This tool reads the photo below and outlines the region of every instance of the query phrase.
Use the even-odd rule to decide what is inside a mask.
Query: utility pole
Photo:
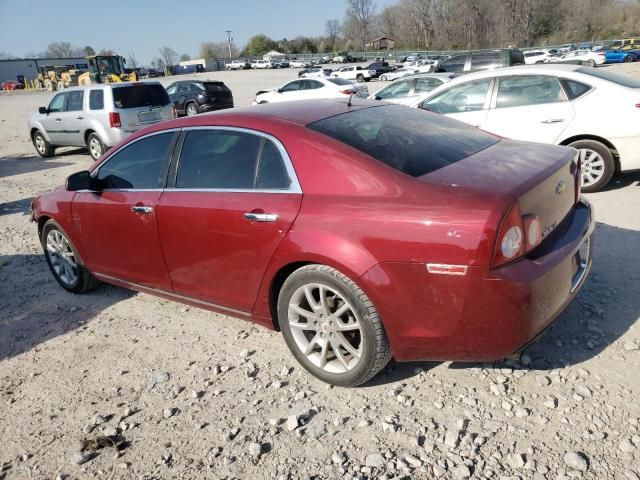
[[[232,30],[228,30],[226,31],[227,39],[229,54],[229,58],[231,61],[232,56],[231,47],[233,39],[231,35],[232,34]]]

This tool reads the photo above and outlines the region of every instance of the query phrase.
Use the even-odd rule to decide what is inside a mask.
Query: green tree
[[[245,48],[245,53],[250,56],[261,56],[271,50],[273,50],[277,47],[277,43],[275,41],[263,34],[258,34],[250,38]]]

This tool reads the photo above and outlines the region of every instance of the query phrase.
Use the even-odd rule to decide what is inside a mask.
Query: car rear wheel
[[[55,148],[48,142],[44,136],[40,131],[36,131],[33,136],[33,143],[36,150],[38,154],[42,157],[49,157],[53,156],[55,152]]]
[[[359,82],[363,82],[364,80],[364,76],[362,74],[358,74],[356,77],[356,81]]]
[[[347,387],[357,386],[369,380],[387,365],[391,357],[391,349],[381,320],[373,304],[357,284],[335,269],[324,265],[307,265],[293,272],[283,284],[278,300],[278,317],[285,341],[298,362],[310,373],[326,383]]]
[[[189,103],[186,107],[186,115],[189,116],[194,116],[198,114],[199,113],[198,110],[197,105],[194,103]]]
[[[631,55],[627,55],[624,59],[625,64],[626,63],[633,62],[633,57]]]
[[[97,134],[93,133],[88,136],[87,141],[87,148],[90,154],[94,161],[99,159],[107,149]]]
[[[73,293],[83,293],[96,287],[99,283],[83,265],[76,251],[67,235],[55,221],[49,220],[44,226],[42,230],[41,242],[43,247],[47,263],[57,282],[64,288]]]
[[[581,162],[582,176],[582,190],[586,193],[596,192],[608,184],[612,177],[615,170],[615,164],[612,153],[606,145],[594,140],[581,140],[568,145],[578,150]]]
[[[591,67],[595,67],[596,66],[596,62],[593,60],[589,60],[586,62],[587,66]]]
[[[383,81],[387,81],[388,79],[388,77],[387,76],[383,74],[383,75],[380,76],[380,80]]]

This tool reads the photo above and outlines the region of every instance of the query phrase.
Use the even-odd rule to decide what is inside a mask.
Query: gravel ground
[[[186,478],[295,479],[370,478],[615,479],[640,480],[640,326],[640,217],[638,213],[640,174],[619,176],[607,191],[590,195],[598,220],[592,276],[578,298],[540,341],[529,348],[521,362],[508,361],[491,364],[432,363],[392,364],[365,387],[353,389],[330,388],[306,374],[295,362],[278,334],[235,319],[106,285],[84,296],[74,296],[62,290],[49,273],[27,211],[31,197],[62,183],[67,175],[91,165],[90,157],[82,149],[68,149],[52,159],[40,160],[26,136],[26,116],[48,100],[48,94],[0,95],[0,479],[50,478]],[[233,90],[237,106],[249,105],[256,90],[279,85],[296,75],[290,70],[207,73],[198,76],[223,79]],[[610,67],[640,76],[640,64]]]

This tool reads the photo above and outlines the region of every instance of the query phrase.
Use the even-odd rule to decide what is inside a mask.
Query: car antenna
[[[349,96],[349,98],[346,105],[349,107],[353,106],[352,105],[352,102],[353,92],[352,90]]]

